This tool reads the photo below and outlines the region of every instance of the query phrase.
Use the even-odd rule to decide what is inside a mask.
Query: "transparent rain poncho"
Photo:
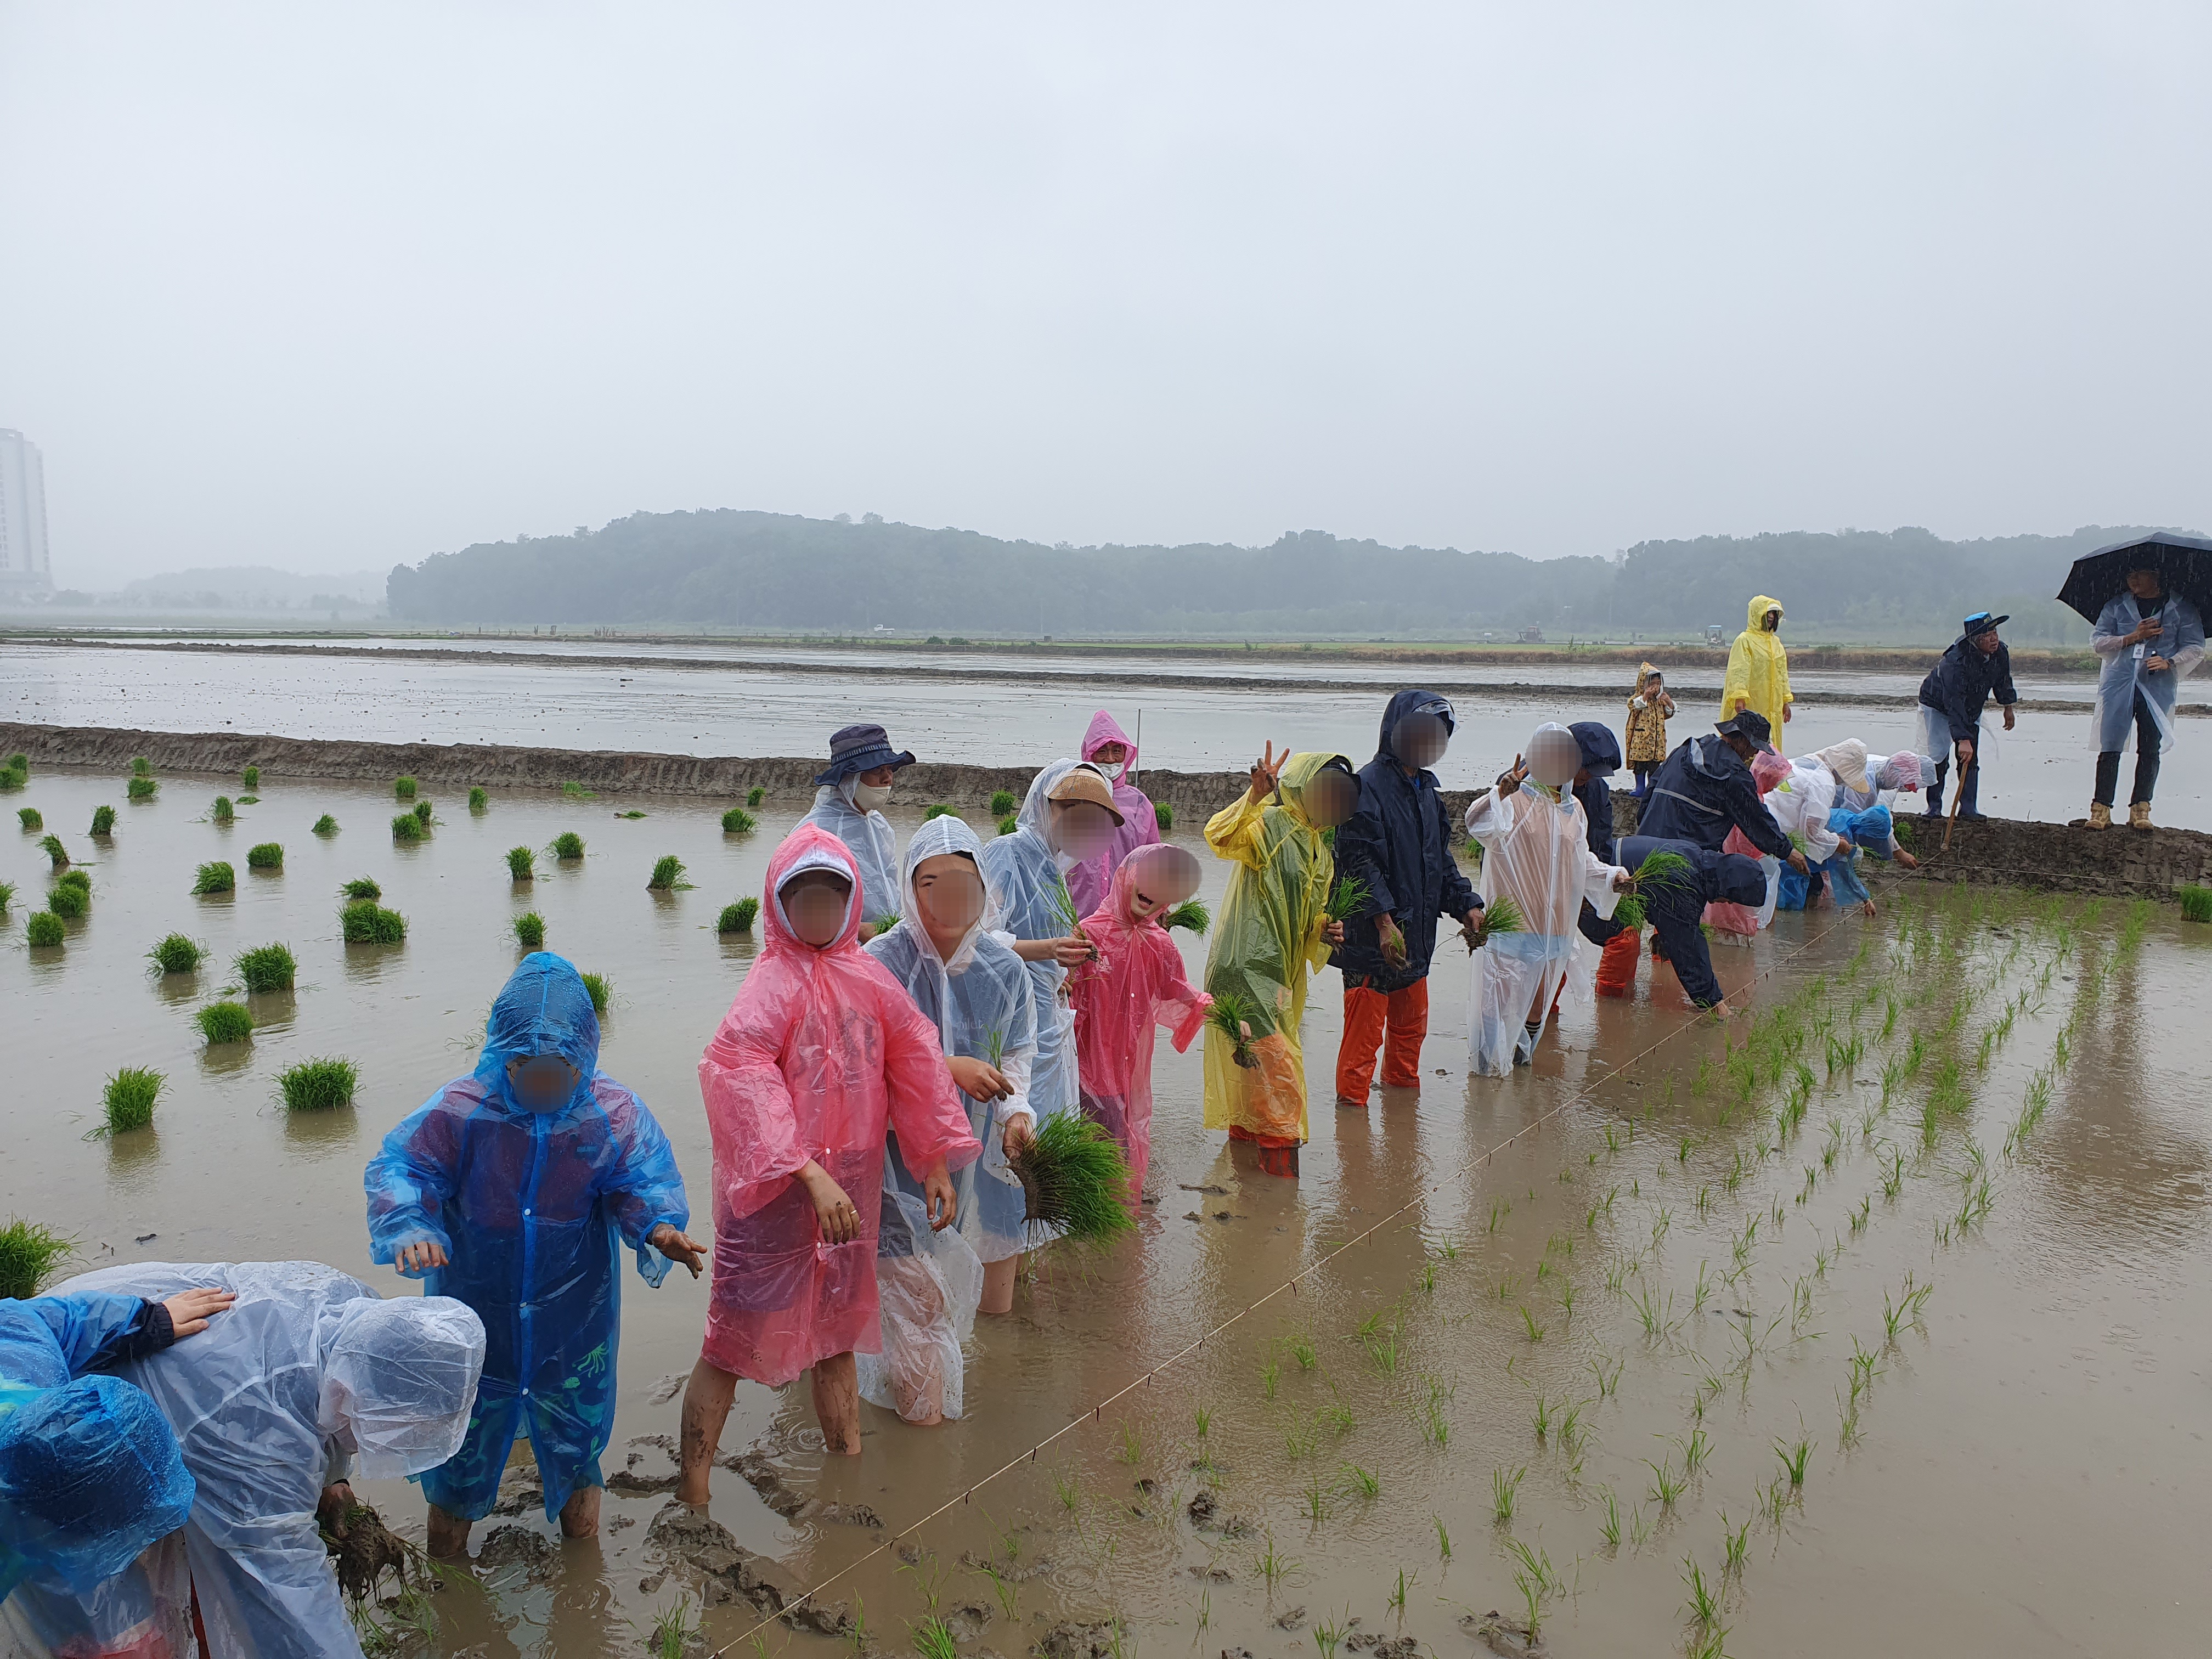
[[[899,913],[899,888],[896,834],[882,812],[861,810],[853,799],[860,780],[856,774],[836,784],[819,786],[815,804],[800,823],[817,826],[843,842],[852,855],[860,874],[863,923],[872,924]]]
[[[446,1461],[462,1442],[486,1350],[483,1327],[474,1312],[450,1297],[381,1299],[370,1286],[317,1262],[130,1265],[86,1274],[66,1287],[163,1299],[198,1286],[228,1289],[239,1298],[203,1333],[121,1370],[123,1378],[145,1390],[167,1418],[198,1492],[183,1533],[191,1580],[214,1659],[322,1659],[362,1653],[315,1520],[322,1487],[350,1474],[379,1480],[417,1474]]]
[[[1311,974],[1328,965],[1332,951],[1322,935],[1334,872],[1334,854],[1305,810],[1304,793],[1319,772],[1334,766],[1351,774],[1345,757],[1308,750],[1294,754],[1283,764],[1274,797],[1255,805],[1247,793],[1209,819],[1204,836],[1216,856],[1235,863],[1211,932],[1204,988],[1216,1002],[1232,995],[1245,1005],[1252,1066],[1239,1066],[1231,1038],[1209,1023],[1205,1039],[1205,1127],[1241,1133],[1266,1146],[1300,1146],[1308,1139],[1307,1093],[1300,1029]]]
[[[2123,641],[2143,619],[2133,595],[2124,591],[2104,606],[2093,632],[2092,647],[2104,660],[2090,729],[2092,752],[2123,752],[2132,745],[2135,731],[2135,700],[2140,691],[2160,732],[2161,751],[2172,746],[2175,738],[2173,713],[2179,684],[2195,670],[2206,653],[2206,629],[2195,606],[2186,598],[2169,593],[2157,613],[2162,629],[2156,640],[2123,645]],[[2152,655],[2166,659],[2172,665],[2155,673],[2143,666]]]
[[[1114,874],[1126,858],[1139,848],[1160,842],[1156,809],[1147,796],[1130,780],[1138,774],[1138,747],[1107,710],[1095,713],[1081,747],[1081,758],[1105,773],[1109,769],[1094,758],[1099,750],[1111,744],[1123,744],[1127,752],[1120,775],[1108,780],[1124,822],[1115,828],[1105,849],[1067,869],[1066,880],[1079,916],[1088,916],[1103,902]]]
[[[1043,768],[1031,782],[1014,834],[998,836],[983,848],[981,866],[1000,927],[1019,940],[1040,940],[1073,936],[1079,921],[1063,873],[1077,860],[1056,850],[1050,834],[1050,790],[1081,763],[1062,759]],[[1072,1006],[1066,987],[1066,970],[1050,961],[1026,963],[1033,988],[1037,1040],[1029,1094],[1030,1105],[1039,1120],[1074,1112],[1080,1107]]]
[[[1139,920],[1133,912],[1139,891],[1168,908],[1194,894],[1200,876],[1195,858],[1180,847],[1152,846],[1137,848],[1120,865],[1105,900],[1080,925],[1099,953],[1095,961],[1074,970],[1073,987],[1083,1111],[1113,1133],[1132,1170],[1128,1202],[1133,1209],[1139,1203],[1149,1159],[1153,1108],[1152,1080],[1156,1027],[1167,1029],[1176,1052],[1184,1052],[1202,1029],[1212,999],[1189,984],[1180,949],[1158,919],[1164,909]]]
[[[1472,957],[1469,999],[1470,1062],[1484,1075],[1505,1076],[1516,1057],[1532,1052],[1561,984],[1577,1004],[1592,1002],[1594,968],[1584,954],[1577,924],[1583,902],[1588,902],[1601,919],[1611,919],[1618,900],[1613,880],[1619,870],[1589,851],[1587,817],[1569,787],[1580,763],[1580,748],[1568,728],[1552,723],[1538,729],[1528,753],[1531,776],[1509,795],[1495,786],[1474,798],[1466,813],[1465,828],[1484,849],[1478,890],[1486,907],[1504,896],[1520,908],[1524,932],[1494,934]]]
[[[945,1066],[939,1036],[891,972],[856,945],[863,906],[856,860],[842,842],[818,826],[802,823],[772,855],[763,896],[761,951],[701,1061],[698,1073],[714,1146],[714,1279],[702,1355],[716,1367],[773,1387],[790,1381],[820,1360],[848,1352],[874,1353],[881,1343],[875,1264],[882,1212],[869,1196],[882,1194],[887,1132],[895,1133],[908,1172],[919,1176],[940,1157],[955,1171],[975,1161],[981,1150]],[[793,929],[780,896],[787,883],[805,869],[830,869],[855,884],[838,938],[822,950],[808,946]],[[848,1244],[826,1243],[807,1190],[795,1176],[812,1159],[856,1202],[861,1230]]]
[[[543,1480],[545,1514],[553,1518],[574,1490],[603,1484],[599,1462],[612,1431],[620,1323],[619,1245],[627,1243],[647,1285],[659,1286],[672,1263],[645,1241],[664,1222],[683,1231],[690,1218],[682,1178],[662,1128],[631,1091],[597,1070],[600,1029],[581,975],[563,957],[541,951],[524,957],[495,1001],[474,1072],[449,1083],[389,1133],[365,1174],[372,1260],[388,1266],[408,1244],[434,1241],[447,1251],[448,1266],[406,1274],[477,1310],[489,1343],[482,1388],[467,1438],[450,1462],[423,1477],[425,1494],[447,1513],[474,1521],[490,1512],[514,1439],[528,1438]],[[581,1074],[573,1095],[555,1111],[536,1112],[515,1097],[506,1069],[509,1059],[558,1054]]]

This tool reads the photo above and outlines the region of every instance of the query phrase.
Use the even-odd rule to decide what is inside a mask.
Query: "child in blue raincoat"
[[[1856,903],[1869,918],[1876,914],[1875,903],[1855,863],[1861,851],[1886,861],[1895,856],[1893,816],[1887,807],[1877,804],[1858,812],[1838,807],[1829,812],[1826,823],[1831,833],[1842,840],[1829,859],[1812,864],[1804,876],[1785,866],[1779,875],[1778,909],[1801,910],[1809,908],[1820,891],[1816,881],[1826,877],[1837,908]]]
[[[572,1538],[596,1534],[602,1480],[599,1458],[612,1432],[620,1304],[617,1239],[634,1249],[639,1274],[657,1289],[675,1259],[699,1275],[702,1254],[684,1232],[690,1217],[683,1182],[662,1128],[631,1091],[596,1070],[600,1029],[581,975],[562,957],[539,951],[524,958],[494,1005],[475,1072],[451,1082],[389,1133],[365,1174],[373,1258],[475,1310],[486,1328],[487,1351],[478,1398],[459,1452],[423,1476],[434,1553],[464,1552],[471,1524],[490,1510],[514,1438],[527,1436],[543,1480],[544,1510]]]

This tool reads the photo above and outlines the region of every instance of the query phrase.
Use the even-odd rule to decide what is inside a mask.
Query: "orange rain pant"
[[[1625,930],[1607,940],[1595,974],[1595,994],[1613,998],[1632,998],[1635,978],[1639,956],[1640,933]],[[1565,984],[1564,977],[1552,1003],[1551,1015],[1556,1018]]]
[[[1366,1103],[1375,1073],[1378,1045],[1382,1046],[1382,1081],[1389,1087],[1419,1088],[1420,1080],[1419,1060],[1429,1018],[1428,981],[1425,979],[1389,994],[1365,988],[1346,986],[1343,1030],[1336,1068],[1336,1093],[1346,1101]]]

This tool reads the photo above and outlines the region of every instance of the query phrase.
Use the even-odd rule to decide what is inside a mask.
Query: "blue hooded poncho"
[[[542,951],[524,958],[494,1005],[475,1072],[450,1083],[390,1133],[365,1174],[373,1260],[388,1265],[407,1244],[433,1240],[445,1248],[450,1265],[424,1274],[426,1293],[458,1298],[483,1319],[488,1346],[477,1402],[459,1452],[421,1478],[427,1496],[447,1513],[473,1521],[489,1511],[514,1437],[526,1432],[541,1474],[549,1520],[575,1489],[603,1484],[598,1461],[612,1432],[620,1301],[616,1239],[633,1247],[640,1275],[657,1288],[671,1263],[645,1240],[664,1221],[683,1231],[690,1218],[682,1179],[662,1129],[635,1094],[597,1070],[600,1028],[581,976],[566,959]],[[556,1111],[536,1113],[513,1097],[505,1068],[510,1057],[558,1054],[582,1074],[574,1093]]]

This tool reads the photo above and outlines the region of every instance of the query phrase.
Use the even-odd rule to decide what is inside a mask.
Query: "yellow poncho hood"
[[[1789,685],[1785,653],[1778,630],[1770,632],[1762,626],[1766,612],[1783,611],[1780,600],[1761,593],[1748,601],[1746,629],[1737,636],[1732,647],[1721,702],[1721,718],[1724,720],[1733,716],[1739,699],[1767,720],[1778,744],[1785,706],[1793,700]]]

